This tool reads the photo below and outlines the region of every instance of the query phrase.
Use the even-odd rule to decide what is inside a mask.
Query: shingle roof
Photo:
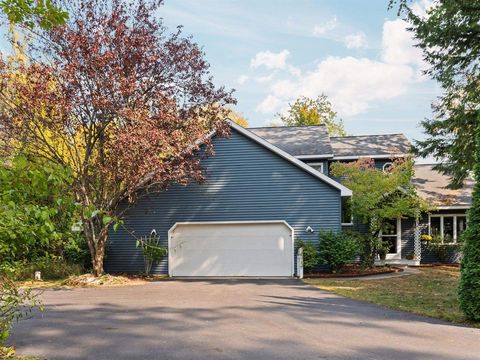
[[[326,127],[323,124],[318,126],[281,127],[271,127],[249,128],[248,130],[290,154],[294,156],[311,155],[332,155],[332,149]]]
[[[462,189],[453,190],[446,188],[450,180],[450,176],[444,175],[433,169],[433,164],[415,164],[415,174],[412,180],[417,189],[417,194],[424,199],[431,205],[440,207],[445,206],[470,206],[472,201],[472,194],[474,182],[472,179],[467,179]]]
[[[382,135],[367,135],[357,136],[335,137],[330,137],[331,144],[335,157],[344,157],[349,156],[353,157],[366,156],[381,156],[390,157],[393,155],[404,155],[410,153],[411,144],[404,134],[386,134]]]

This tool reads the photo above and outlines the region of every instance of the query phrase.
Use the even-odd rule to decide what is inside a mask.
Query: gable
[[[286,164],[293,165],[321,181],[339,190],[340,190],[342,196],[351,196],[352,194],[351,190],[324,174],[318,171],[286,152],[253,133],[230,121],[230,124],[232,131],[244,137],[259,146],[260,146],[269,151],[274,155],[286,161]]]

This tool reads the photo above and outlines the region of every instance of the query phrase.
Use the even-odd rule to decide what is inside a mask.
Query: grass
[[[440,266],[439,267],[421,268],[420,273],[407,276],[378,280],[339,280],[317,279],[304,279],[305,282],[321,289],[333,292],[346,297],[385,306],[392,309],[401,310],[458,323],[462,323],[476,327],[480,327],[480,323],[472,323],[467,321],[459,307],[457,296],[457,289],[459,278],[459,269],[454,267]]]

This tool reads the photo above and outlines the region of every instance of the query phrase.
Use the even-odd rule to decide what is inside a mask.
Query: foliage
[[[71,262],[57,256],[43,256],[45,257],[35,259],[30,261],[20,261],[15,264],[12,274],[15,280],[20,280],[20,281],[33,279],[35,271],[41,271],[42,279],[49,280],[63,279],[73,275],[79,275],[85,272],[84,264]]]
[[[414,163],[412,159],[396,159],[387,172],[375,168],[375,160],[368,158],[362,158],[357,161],[348,163],[336,162],[331,165],[331,172],[334,176],[343,178],[343,184],[353,191],[351,203],[352,214],[355,220],[370,225],[371,233],[377,235],[388,220],[406,216],[415,216],[419,211],[428,209],[425,203],[417,196],[415,188],[411,183]]]
[[[137,247],[141,247],[143,252],[145,273],[146,275],[150,275],[153,264],[160,260],[167,255],[168,251],[167,247],[160,246],[160,237],[153,229],[149,236],[147,236],[137,239],[136,244]]]
[[[381,256],[381,253],[385,251],[385,246],[377,235],[372,235],[368,233],[363,233],[355,231],[349,231],[345,233],[350,237],[356,241],[358,245],[358,255],[360,260],[360,264],[362,268],[370,268],[374,267],[377,254]]]
[[[303,266],[306,272],[310,272],[311,271],[317,266],[319,262],[318,251],[315,245],[310,242],[307,242],[301,239],[299,239],[295,242],[297,243],[297,248],[303,248]]]
[[[297,126],[320,125],[325,124],[330,135],[331,136],[345,136],[346,134],[342,120],[337,121],[335,120],[337,113],[333,111],[332,106],[326,95],[322,94],[315,99],[305,97],[301,97],[291,104],[287,114],[286,115],[276,114],[285,126]]]
[[[0,347],[4,347],[9,334],[12,323],[21,319],[28,315],[34,307],[40,307],[40,302],[36,293],[31,289],[20,289],[14,281],[4,275],[0,275]]]
[[[352,261],[358,253],[359,247],[356,238],[347,233],[328,231],[322,231],[319,235],[319,259],[320,263],[327,265],[334,274],[343,268],[342,267]]]
[[[237,124],[243,127],[244,128],[248,128],[249,126],[248,120],[243,116],[233,110],[230,110],[230,112],[227,117]]]
[[[205,146],[205,157],[212,153],[211,141],[205,136],[213,131],[219,136],[228,136],[228,127],[224,119],[228,113],[227,106],[236,103],[231,94],[223,88],[216,88],[208,70],[209,66],[200,47],[189,38],[183,37],[180,27],[170,35],[158,14],[162,1],[152,0],[114,0],[107,2],[92,0],[75,0],[68,3],[69,17],[64,26],[38,30],[37,40],[28,47],[27,54],[30,61],[13,69],[5,63],[0,64],[0,101],[4,109],[0,112],[1,143],[9,153],[25,147],[34,155],[72,169],[72,190],[78,202],[84,232],[91,255],[93,270],[97,276],[103,274],[103,263],[109,228],[118,226],[125,211],[146,191],[162,191],[173,183],[186,184],[191,181],[204,181],[204,174],[198,150],[202,139]]]
[[[432,241],[433,239],[434,238],[430,235],[424,234],[422,234],[420,239],[422,240],[420,241]]]
[[[38,26],[44,29],[47,29],[53,26],[63,25],[68,17],[68,13],[59,6],[55,0],[2,0],[0,3],[0,10],[6,15],[9,22],[15,24],[21,24],[31,28]]]
[[[444,93],[436,107],[436,119],[423,122],[428,138],[418,144],[420,155],[430,155],[442,160],[442,164],[435,168],[452,175],[452,187],[460,187],[465,179],[474,171],[476,183],[473,194],[473,203],[468,215],[469,225],[463,236],[465,242],[459,291],[460,304],[467,317],[480,321],[480,245],[480,88],[478,80],[480,76],[480,40],[479,33],[480,13],[480,0],[460,1],[452,0],[436,1],[432,4],[426,15],[416,14],[405,0],[401,0],[399,11],[411,25],[411,30],[418,42],[418,46],[423,50],[424,58],[431,66],[427,73],[441,83]]]
[[[480,321],[480,117],[479,115],[477,129],[477,142],[475,172],[475,184],[473,194],[472,205],[468,212],[468,226],[461,238],[463,242],[463,256],[461,264],[461,279],[459,289],[459,295],[460,305],[466,316],[473,320]]]
[[[70,231],[75,211],[75,200],[70,193],[71,177],[70,170],[47,161],[35,161],[25,155],[21,154],[8,161],[0,168],[0,239],[0,262],[3,266],[21,260],[30,260],[52,255],[62,256],[67,244],[75,244],[75,235]]]
[[[414,217],[422,211],[428,210],[426,203],[417,196],[415,188],[411,182],[413,171],[414,160],[410,159],[399,158],[394,161],[392,166],[386,172],[376,168],[374,159],[362,158],[357,161],[348,163],[336,162],[331,165],[331,173],[335,176],[343,178],[343,184],[352,190],[351,207],[353,218],[360,223],[369,224],[370,234],[361,238],[361,261],[363,266],[372,267],[381,244],[378,239],[379,233],[388,226],[388,220],[410,216]]]
[[[415,11],[415,7],[406,0],[391,0],[390,7],[399,4],[399,14],[408,22],[419,47],[423,50],[423,58],[431,67],[425,72],[432,78],[439,81],[443,89],[443,94],[433,106],[436,117],[422,122],[427,138],[416,143],[419,156],[432,156],[440,161],[434,168],[452,176],[451,187],[461,187],[464,179],[470,175],[475,163],[475,131],[480,110],[480,88],[478,82],[480,75],[480,41],[478,25],[480,21],[480,0],[460,1],[454,0],[432,1],[425,13]]]
[[[433,254],[438,261],[445,264],[449,263],[456,252],[461,251],[462,246],[461,243],[452,244],[448,244],[446,239],[443,239],[439,236],[432,236],[430,241],[428,241],[427,246],[429,252]]]

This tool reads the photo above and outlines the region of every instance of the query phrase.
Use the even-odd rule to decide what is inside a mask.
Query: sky
[[[440,93],[440,87],[421,72],[426,67],[419,49],[415,47],[411,34],[406,29],[406,23],[397,17],[396,10],[388,10],[388,0],[290,0],[167,0],[159,12],[166,25],[172,30],[178,25],[183,25],[184,33],[191,36],[203,49],[216,85],[234,89],[238,103],[235,110],[247,118],[251,127],[268,125],[275,121],[275,114],[287,111],[288,104],[299,96],[315,97],[323,93],[329,97],[335,110],[343,121],[348,135],[403,133],[411,140],[424,138],[419,122],[431,116],[431,104]],[[414,4],[419,12],[425,7],[424,0]]]

